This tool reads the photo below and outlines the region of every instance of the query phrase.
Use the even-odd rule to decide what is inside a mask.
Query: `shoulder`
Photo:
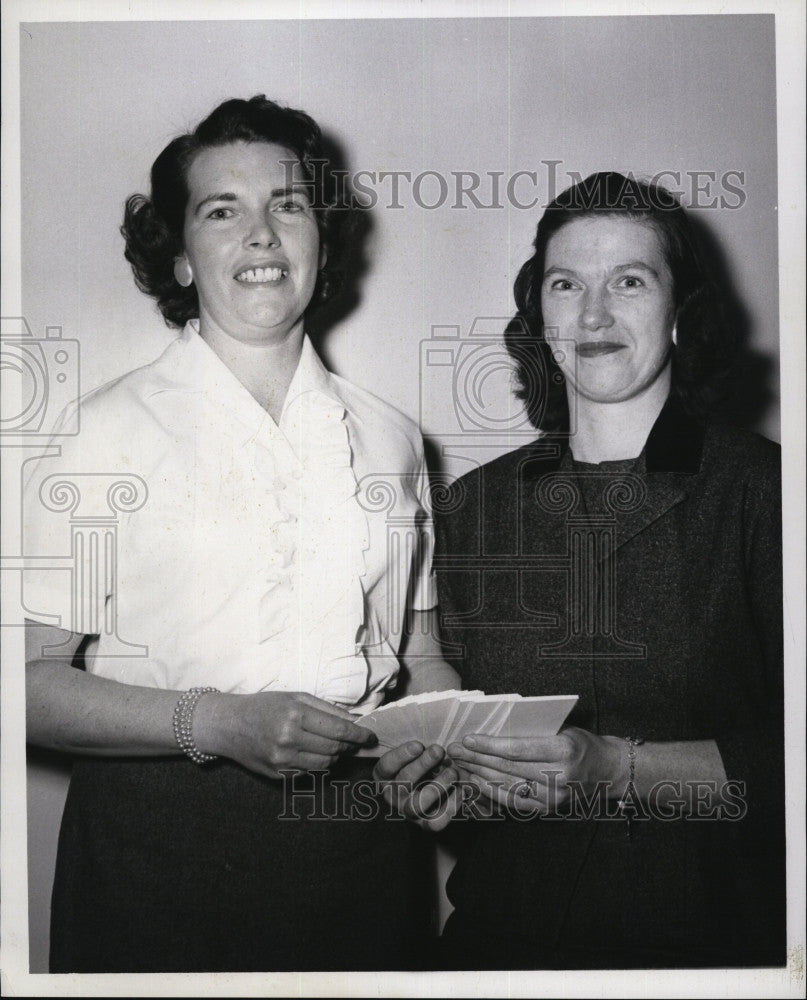
[[[148,405],[147,401],[150,397],[173,387],[174,383],[171,377],[172,358],[177,348],[178,341],[173,341],[161,355],[152,362],[132,370],[108,382],[80,397],[73,405],[83,417],[88,419],[107,418],[116,415],[123,417],[128,408]]]
[[[420,433],[416,422],[391,404],[363,388],[333,373],[328,374],[349,412],[361,419],[379,419],[399,433],[413,440],[420,440]]]
[[[370,392],[330,372],[329,377],[345,407],[351,420],[356,422],[365,435],[369,435],[373,440],[376,447],[398,453],[402,450],[409,455],[417,458],[419,463],[423,453],[423,443],[420,431],[416,422],[394,406]]]
[[[132,458],[140,451],[148,454],[154,451],[155,438],[163,435],[162,422],[151,399],[172,386],[164,359],[169,355],[170,347],[155,361],[124,374],[83,395],[65,408],[53,430],[53,443],[59,445],[63,461],[71,461],[90,466],[110,461],[119,462]],[[139,455],[138,460],[142,466],[144,455]]]
[[[529,442],[486,463],[482,463],[456,480],[452,487],[457,491],[472,495],[483,490],[487,493],[501,493],[513,497],[512,488],[528,479],[533,480],[557,468],[563,447],[557,438],[542,437]]]
[[[781,478],[781,446],[753,431],[727,425],[711,424],[706,427],[703,450],[702,469],[709,475],[729,480],[778,486]]]
[[[442,537],[454,539],[453,546],[461,546],[471,536],[483,530],[494,530],[497,524],[503,531],[523,505],[524,490],[533,488],[541,476],[557,469],[562,452],[562,445],[555,439],[544,437],[525,444],[486,463],[481,463],[454,481],[449,488],[433,496],[435,520]]]

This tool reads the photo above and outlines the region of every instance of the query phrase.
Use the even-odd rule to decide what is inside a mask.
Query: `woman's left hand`
[[[600,784],[608,798],[619,798],[624,792],[627,781],[624,741],[616,737],[596,735],[580,728],[567,727],[555,736],[523,738],[485,736],[480,734],[465,737],[461,743],[451,744],[447,749],[449,757],[460,771],[463,780],[468,782],[488,798],[502,806],[513,805],[514,795],[521,811],[528,804],[538,813],[552,811],[568,802],[571,795],[569,785],[573,782],[576,791],[590,799]]]

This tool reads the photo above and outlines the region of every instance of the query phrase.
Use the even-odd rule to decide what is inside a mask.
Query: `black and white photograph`
[[[303,3],[16,2],[3,9],[2,415],[2,795],[0,975],[8,996],[804,996],[805,906],[805,5],[799,0],[776,3]]]

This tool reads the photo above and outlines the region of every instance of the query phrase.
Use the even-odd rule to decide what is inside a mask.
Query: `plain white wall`
[[[656,17],[166,23],[27,24],[21,32],[23,307],[35,335],[51,324],[81,341],[81,392],[154,358],[172,337],[151,302],[135,289],[118,234],[124,199],[146,189],[150,164],[166,143],[228,97],[261,94],[311,113],[341,145],[350,171],[437,171],[449,179],[455,171],[500,172],[505,180],[521,170],[538,172],[537,187],[522,179],[517,197],[538,196],[538,207],[481,209],[419,208],[408,185],[402,183],[399,209],[384,207],[390,183],[380,184],[357,308],[330,331],[323,350],[333,369],[389,400],[417,419],[424,393],[424,431],[437,446],[450,446],[442,465],[452,474],[462,471],[451,389],[444,370],[420,378],[420,344],[436,325],[468,330],[476,317],[496,317],[491,329],[499,332],[512,311],[512,281],[528,254],[541,207],[551,195],[547,161],[555,161],[558,189],[566,186],[568,173],[618,168],[649,176],[663,171],[713,171],[718,180],[713,192],[737,201],[718,181],[729,171],[744,172],[743,205],[735,210],[702,209],[698,215],[718,246],[745,309],[751,350],[767,361],[771,404],[744,415],[753,427],[778,439],[778,328],[776,147],[773,16],[662,16]],[[29,797],[32,972],[46,968],[48,898],[65,779],[56,767],[40,762],[31,767]],[[486,383],[484,403],[496,414],[517,410],[502,372]],[[506,434],[469,449],[471,456],[489,458],[522,442]],[[433,178],[421,188],[422,201],[435,201],[438,191]],[[693,193],[686,175],[682,187],[688,204]],[[752,381],[765,365],[749,369]]]

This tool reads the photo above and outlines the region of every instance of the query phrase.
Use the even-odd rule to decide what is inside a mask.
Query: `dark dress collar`
[[[651,430],[644,448],[645,466],[647,473],[665,472],[695,474],[700,470],[705,434],[705,426],[687,413],[677,396],[670,394]],[[527,480],[558,470],[569,448],[568,437],[560,435],[548,435],[530,445],[522,465],[523,475]]]
[[[700,470],[706,426],[686,413],[678,396],[670,395],[658,417],[651,431],[645,446],[646,467],[648,472],[676,472],[694,474]]]

